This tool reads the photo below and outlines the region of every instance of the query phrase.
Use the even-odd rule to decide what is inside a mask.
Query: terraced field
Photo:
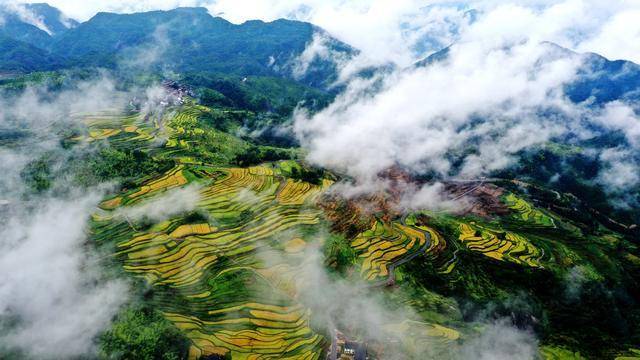
[[[157,306],[169,320],[185,332],[192,342],[190,358],[194,359],[207,355],[231,354],[234,359],[318,359],[325,339],[309,327],[310,312],[295,301],[295,268],[304,261],[304,250],[310,240],[304,238],[304,227],[320,223],[320,210],[313,205],[320,193],[330,185],[329,181],[316,185],[284,178],[277,166],[261,166],[246,168],[219,168],[179,165],[163,176],[104,202],[94,218],[94,234],[98,241],[116,241],[117,255],[126,271],[143,278],[155,289]],[[168,190],[191,183],[201,184],[197,209],[207,215],[195,222],[184,216],[173,217],[141,231],[118,216],[118,209],[152,200]]]
[[[219,164],[229,163],[235,155],[244,150],[248,145],[238,138],[226,132],[215,129],[215,124],[213,120],[209,119],[204,127],[200,119],[206,116],[211,117],[217,116],[221,117],[235,112],[210,108],[190,103],[167,112],[164,129],[166,136],[166,144],[162,149],[155,151],[163,156],[172,158],[179,162],[187,164]]]
[[[228,163],[235,154],[243,150],[247,145],[241,140],[230,134],[210,128],[204,129],[199,120],[202,116],[215,112],[226,113],[221,110],[213,110],[189,101],[185,104],[180,106],[170,106],[154,113],[145,114],[141,112],[124,115],[116,111],[110,111],[95,115],[77,115],[87,127],[86,133],[70,139],[76,141],[94,142],[102,140],[107,140],[111,146],[121,149],[130,149],[143,150],[154,156],[159,156],[171,158],[180,163],[198,165]]]
[[[91,142],[99,140],[108,140],[114,146],[121,148],[133,148],[140,149],[149,147],[160,133],[160,126],[158,120],[153,117],[145,116],[141,113],[135,113],[127,115],[123,115],[116,111],[85,116],[80,116],[87,127],[87,133],[74,138],[73,140]]]
[[[226,150],[216,154],[201,144],[218,136],[213,143],[226,143],[235,149],[237,138],[226,141],[228,134],[205,131],[199,127],[198,119],[209,110],[196,106],[184,106],[167,112],[160,121],[149,121],[139,116],[119,117],[111,114],[88,119],[90,141],[104,140],[119,148],[143,148],[152,155],[175,159],[178,165],[161,176],[149,179],[102,202],[93,218],[94,239],[113,248],[118,262],[126,272],[143,279],[153,288],[153,304],[192,341],[188,358],[197,359],[212,355],[244,359],[319,359],[327,341],[310,326],[311,312],[296,300],[298,283],[303,282],[300,269],[308,259],[306,249],[312,244],[323,210],[315,204],[331,183],[328,179],[317,185],[289,178],[293,167],[300,171],[298,163],[287,161],[268,165],[240,168],[209,165],[227,159],[222,157]],[[394,268],[420,255],[439,251],[447,245],[442,236],[429,227],[417,225],[413,215],[393,222],[378,220],[354,240],[352,246],[359,252],[362,277],[373,283],[388,284],[393,278]],[[162,221],[130,218],[125,209],[145,206],[187,186],[196,189],[199,196],[194,211],[172,216]],[[389,329],[389,336],[403,338],[410,332],[423,337],[442,338],[439,344],[445,344],[455,331],[438,325],[414,323]],[[414,346],[410,341],[402,346]]]
[[[536,208],[530,203],[512,193],[510,193],[503,198],[508,207],[514,211],[514,217],[519,220],[544,227],[556,227],[554,219],[540,210]]]
[[[435,296],[428,287],[442,279],[442,286],[473,292],[480,298],[492,296],[498,288],[485,290],[490,279],[482,270],[487,262],[467,261],[469,253],[507,267],[514,265],[559,273],[585,261],[580,229],[562,215],[538,207],[518,195],[518,189],[500,198],[503,211],[485,217],[445,214],[423,211],[402,215],[381,204],[372,214],[354,209],[349,200],[325,191],[333,183],[326,179],[314,184],[299,180],[304,169],[295,159],[249,167],[233,167],[227,164],[238,163],[237,155],[256,145],[216,128],[212,111],[224,111],[191,104],[167,108],[161,116],[121,115],[106,113],[84,117],[89,130],[74,140],[89,143],[107,142],[115,148],[143,150],[149,158],[170,164],[129,181],[125,190],[104,200],[94,215],[92,223],[93,238],[114,254],[117,267],[149,285],[148,302],[191,339],[189,359],[231,357],[235,359],[319,359],[328,345],[312,313],[298,300],[300,284],[313,284],[312,280],[303,278],[311,248],[319,248],[318,233],[329,229],[324,220],[329,220],[335,233],[326,244],[333,244],[326,263],[332,275],[367,281],[363,291],[385,291],[380,286],[397,285],[393,290],[415,288],[411,301],[390,304],[395,307],[417,307],[416,316],[387,323],[382,330],[386,343],[373,351],[386,355],[382,349],[404,354],[417,353],[417,358],[444,358],[473,332],[457,318],[456,307]],[[160,219],[129,210],[139,209],[188,189],[197,195],[192,206]],[[542,353],[545,358],[562,358],[572,352],[548,346]],[[608,243],[615,244],[619,238],[602,236]],[[164,202],[161,208],[171,210],[173,204]]]
[[[186,171],[184,165],[178,165],[159,178],[151,180],[143,185],[139,188],[117,196],[105,201],[100,204],[101,209],[110,210],[122,205],[133,204],[146,197],[151,196],[158,192],[163,192],[186,184],[190,181],[187,179],[195,179],[195,175],[187,170]]]
[[[460,223],[459,228],[459,239],[469,250],[483,254],[485,256],[501,261],[507,261],[521,265],[538,268],[543,266],[541,262],[545,253],[529,242],[524,236],[508,231],[498,231],[482,227],[473,223]]]
[[[351,246],[358,252],[361,260],[360,269],[361,276],[368,281],[372,281],[390,276],[394,267],[441,245],[441,237],[432,229],[425,227],[419,227],[405,218],[399,221],[387,222],[377,218],[369,229],[360,234],[351,242]]]
[[[385,325],[384,330],[399,343],[402,345],[402,349],[408,354],[414,354],[415,358],[436,359],[452,359],[452,350],[458,345],[457,341],[462,338],[462,334],[454,329],[440,325],[410,320],[405,320],[401,322]]]

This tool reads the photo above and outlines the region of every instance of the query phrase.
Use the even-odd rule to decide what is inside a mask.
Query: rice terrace
[[[189,152],[188,144],[176,138],[187,131],[197,133],[197,110],[187,106],[176,108],[174,117],[167,116],[164,131],[168,135],[164,150],[157,150],[157,155],[175,158],[178,165],[165,173],[142,182],[138,186],[103,201],[92,219],[92,233],[97,243],[114,247],[115,255],[125,271],[142,278],[153,287],[158,307],[165,317],[186,333],[191,342],[189,357],[195,359],[204,356],[231,354],[231,358],[264,359],[298,358],[319,359],[327,339],[309,327],[310,311],[296,301],[296,287],[300,281],[298,268],[304,266],[306,247],[319,246],[315,226],[325,221],[316,201],[334,182],[328,178],[319,179],[316,184],[290,178],[291,171],[301,166],[290,160],[245,168],[219,167],[192,163],[195,154]],[[433,229],[406,225],[406,221],[387,224],[379,221],[372,222],[372,229],[364,232],[351,242],[354,251],[360,252],[362,277],[369,281],[390,276],[389,269],[399,258],[428,252],[426,245],[432,245],[431,236],[440,237]],[[197,206],[192,213],[153,224],[138,224],[121,209],[139,206],[177,188],[197,186],[199,198]],[[87,116],[90,141],[109,138],[113,146],[127,148],[130,142],[153,142],[161,130],[157,123],[153,130],[141,123],[131,122],[132,116],[122,117],[122,124],[117,124],[118,115],[98,122],[94,116]],[[426,333],[433,337],[458,337],[456,332],[434,324],[434,329],[444,328],[442,336],[436,329]],[[119,137],[119,128],[137,130],[121,131],[130,135]],[[190,123],[192,128],[186,131],[183,126]],[[401,332],[404,326],[393,329]]]
[[[313,327],[313,312],[298,299],[298,291],[306,286],[305,262],[309,261],[309,252],[323,247],[338,258],[325,260],[336,268],[346,254],[356,271],[349,273],[367,283],[369,291],[418,280],[404,265],[417,258],[432,263],[433,274],[456,283],[469,277],[463,258],[493,266],[503,263],[507,268],[554,272],[580,256],[579,250],[559,243],[555,238],[579,236],[581,229],[564,224],[561,216],[536,206],[507,190],[499,200],[509,210],[500,223],[471,215],[454,218],[449,215],[422,211],[393,218],[384,210],[367,210],[346,223],[359,226],[361,230],[344,238],[348,245],[324,243],[321,232],[331,231],[331,219],[344,209],[329,195],[336,176],[327,173],[308,182],[294,177],[305,169],[295,160],[283,160],[246,167],[218,166],[217,158],[226,154],[201,154],[196,146],[189,144],[199,137],[215,138],[229,136],[202,125],[202,116],[218,110],[196,105],[186,98],[185,103],[164,109],[162,114],[144,118],[139,115],[86,115],[87,134],[74,137],[72,141],[107,141],[116,149],[145,148],[152,157],[174,160],[176,165],[163,173],[142,177],[138,183],[104,200],[92,217],[91,233],[98,245],[110,248],[115,260],[127,274],[140,278],[152,288],[154,306],[190,340],[189,359],[213,356],[246,359],[321,358],[325,349],[338,346],[332,336]],[[385,325],[386,337],[403,339],[401,345],[420,353],[424,344],[406,343],[406,337],[422,336],[436,354],[473,331],[458,318],[426,317]],[[126,210],[139,208],[179,189],[193,189],[197,196],[197,205],[188,211],[158,222]],[[372,349],[383,345],[370,342]],[[207,164],[208,155],[215,159]],[[343,231],[334,227],[336,235]]]

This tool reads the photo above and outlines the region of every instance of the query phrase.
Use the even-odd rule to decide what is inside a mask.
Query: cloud
[[[305,260],[298,272],[296,278],[296,287],[298,300],[310,309],[314,317],[313,321],[326,327],[325,330],[330,331],[338,329],[343,331],[347,329],[367,340],[384,340],[384,334],[381,330],[384,325],[399,319],[406,319],[412,317],[406,308],[392,309],[384,305],[380,292],[374,291],[362,282],[331,278],[324,265],[324,257],[317,247],[309,247],[304,255]]]
[[[622,147],[618,147],[603,150],[598,157],[604,166],[604,169],[598,173],[597,181],[605,186],[605,191],[612,193],[625,193],[640,183],[640,173],[638,173],[638,164],[637,153],[634,153],[629,150]]]
[[[125,12],[200,5],[235,22],[258,18],[269,20],[284,17],[310,21],[326,29],[331,35],[358,48],[362,54],[352,62],[339,64],[349,73],[372,64],[394,63],[396,70],[368,78],[349,79],[345,91],[328,108],[312,114],[300,109],[295,113],[295,130],[313,163],[351,175],[362,188],[375,189],[386,184],[378,175],[396,164],[413,173],[427,173],[444,180],[452,177],[477,178],[517,162],[517,152],[569,134],[586,131],[577,121],[585,116],[602,126],[623,131],[632,145],[638,142],[637,115],[623,103],[610,103],[601,112],[588,110],[567,102],[561,89],[574,78],[582,59],[569,55],[542,41],[552,41],[581,51],[600,50],[610,57],[637,57],[638,31],[629,21],[636,15],[633,4],[599,4],[595,1],[532,1],[507,3],[499,1],[472,2],[462,5],[405,0],[356,2],[308,0],[298,1],[148,1],[79,2],[66,0],[51,1],[72,17],[86,19],[99,10]],[[19,256],[30,256],[19,242],[37,244],[50,236],[39,223],[44,222],[49,228],[48,218],[70,227],[70,238],[53,232],[61,248],[48,243],[38,249],[60,261],[70,280],[53,282],[54,289],[68,289],[69,298],[35,305],[18,301],[30,290],[37,294],[45,275],[60,276],[56,269],[33,263],[37,274],[12,270],[6,290],[18,294],[16,299],[9,297],[3,308],[26,319],[23,332],[10,333],[11,344],[31,348],[26,340],[31,328],[54,316],[42,309],[59,309],[63,315],[71,306],[99,312],[95,323],[77,326],[86,329],[86,337],[65,339],[76,334],[70,331],[51,334],[48,338],[59,343],[70,340],[69,354],[88,350],[87,338],[105,323],[102,311],[117,305],[104,295],[105,287],[89,288],[84,297],[71,296],[96,278],[79,270],[84,253],[80,227],[66,218],[65,211],[78,217],[93,206],[97,194],[84,199],[76,194],[65,200],[54,199],[11,222],[10,235],[2,244]],[[385,308],[381,299],[372,297],[362,285],[330,279],[318,253],[311,253],[302,272],[298,297],[328,326],[353,327],[376,339],[379,325],[396,316],[408,316]],[[0,107],[7,117],[20,119],[19,126],[35,129],[48,123],[51,115],[95,110],[101,99],[113,99],[114,85],[108,81],[88,84],[80,94],[73,92],[59,98],[73,101],[48,103],[37,99],[37,90],[30,90],[14,106]],[[483,359],[533,358],[536,342],[532,335],[496,321],[466,347],[467,357]],[[184,187],[127,210],[132,218],[147,216],[157,219],[193,209],[198,201],[198,190]],[[639,182],[633,155],[623,148],[609,150],[598,156],[612,170],[599,176],[599,181],[621,188]],[[412,188],[402,203],[409,208],[433,208],[444,204],[441,184]],[[300,60],[299,74],[304,72],[306,64],[318,57],[331,57],[322,38],[316,37]],[[411,67],[415,61],[449,44],[448,58],[427,67]],[[23,293],[16,292],[14,277],[27,284]],[[29,156],[23,153],[12,159],[14,164],[23,163]],[[13,257],[0,264],[4,271],[19,258]],[[54,331],[47,323],[32,331]],[[103,308],[93,309],[99,299],[108,300]],[[141,59],[143,64],[152,63],[158,54],[151,53],[150,59]],[[58,264],[42,254],[41,261]],[[71,314],[68,322],[81,321]],[[31,351],[40,351],[36,343]],[[477,15],[467,12],[477,8]],[[66,291],[53,292],[64,296]]]
[[[452,212],[462,209],[464,207],[466,199],[464,197],[457,199],[445,195],[444,184],[440,182],[433,183],[427,184],[420,186],[406,185],[410,188],[403,190],[399,206],[405,211],[411,211],[428,209],[430,210]]]
[[[330,44],[332,40],[327,34],[316,32],[313,36],[312,41],[308,44],[303,52],[299,56],[294,59],[292,66],[292,73],[295,78],[300,78],[305,75],[316,60],[329,61],[333,62],[340,66],[344,66],[348,60],[347,56],[331,49]]]
[[[529,360],[536,359],[538,354],[537,347],[538,343],[534,335],[530,332],[513,327],[505,318],[485,325],[481,331],[481,334],[466,341],[461,350],[461,359],[488,360]]]
[[[588,276],[588,269],[583,266],[578,265],[573,267],[566,273],[564,281],[565,281],[565,289],[564,294],[565,298],[571,301],[578,301],[582,292],[584,285],[590,280]]]
[[[9,2],[7,3],[0,3],[0,11],[4,11],[10,14],[14,14],[22,21],[28,24],[30,24],[36,27],[50,35],[52,35],[52,31],[46,25],[42,16],[39,16],[22,4],[18,4],[14,2]]]
[[[159,64],[160,61],[171,45],[167,32],[172,25],[169,23],[162,23],[156,27],[152,35],[151,40],[140,45],[129,49],[126,52],[124,57],[120,59],[119,64],[120,68],[148,71],[154,66]]]
[[[636,8],[622,11],[612,16],[602,27],[599,32],[592,37],[580,44],[579,49],[581,50],[595,52],[607,57],[615,59],[625,59],[640,63],[640,28],[640,24],[637,20],[640,16],[640,4],[635,3]]]
[[[437,4],[419,11],[432,14],[423,26],[438,32],[439,43],[452,42],[443,56],[426,66],[402,66],[418,59],[415,41],[430,30],[421,30],[420,23],[401,23],[406,30],[396,41],[404,43],[399,48],[395,43],[389,50],[390,54],[404,51],[404,55],[383,56],[362,46],[362,52],[353,61],[337,63],[344,69],[362,68],[363,58],[371,56],[392,61],[396,66],[394,71],[380,72],[369,78],[344,78],[346,89],[324,110],[311,114],[302,109],[294,112],[294,130],[303,147],[307,148],[309,162],[355,177],[359,191],[365,188],[378,189],[385,184],[378,175],[395,165],[412,174],[427,174],[436,179],[464,178],[469,179],[482,177],[517,164],[519,153],[554,140],[585,139],[595,136],[594,127],[623,132],[631,146],[636,147],[640,133],[638,117],[629,104],[613,101],[602,108],[588,108],[588,104],[574,104],[564,95],[564,87],[578,78],[585,58],[547,42],[552,41],[579,49],[611,19],[630,7],[614,6],[598,14],[599,6],[587,1],[567,1],[555,2],[526,2],[520,4],[488,1],[456,6]],[[613,155],[612,149],[598,156],[610,171],[600,175],[599,182],[607,184],[617,181],[613,189],[636,184],[637,161],[631,153]],[[444,201],[429,187],[421,191],[420,203],[429,209]],[[323,54],[322,45],[315,41],[309,46],[313,53]],[[419,13],[415,9],[396,18],[396,22]],[[373,11],[376,5],[369,4],[363,12]],[[623,176],[617,178],[612,175],[619,171]],[[469,13],[471,7],[478,11]]]
[[[328,271],[324,255],[320,247],[328,234],[321,232],[311,236],[288,231],[271,240],[281,243],[300,237],[308,243],[300,253],[289,254],[269,247],[271,241],[265,242],[257,253],[262,267],[269,268],[276,267],[281,278],[271,281],[286,290],[292,300],[310,310],[310,324],[315,331],[331,336],[337,330],[345,334],[349,339],[367,343],[370,349],[385,348],[384,359],[437,359],[442,357],[462,359],[505,360],[509,359],[530,360],[537,358],[538,341],[531,331],[516,328],[508,318],[490,319],[496,311],[496,307],[489,307],[476,314],[475,319],[467,323],[466,331],[462,329],[460,341],[447,343],[446,348],[442,348],[442,340],[421,329],[428,329],[431,325],[420,322],[421,316],[408,304],[399,304],[395,301],[406,296],[402,287],[387,292],[366,282],[357,275],[345,277]],[[509,299],[509,306],[520,311],[529,311],[526,298]],[[401,326],[405,321],[415,325],[414,329]],[[257,287],[251,291],[264,291],[264,287]],[[267,298],[273,294],[268,293],[259,296]]]
[[[538,115],[540,107],[562,110],[568,106],[557,89],[572,79],[579,61],[569,58],[556,58],[555,49],[535,42],[526,42],[505,47],[503,43],[488,44],[484,41],[460,43],[451,47],[449,60],[429,67],[400,71],[384,77],[379,91],[371,95],[374,80],[356,80],[327,108],[313,115],[300,111],[295,114],[295,131],[304,146],[309,149],[309,160],[316,164],[331,168],[363,180],[372,180],[382,171],[396,164],[421,173],[432,171],[442,176],[478,177],[489,171],[502,168],[513,162],[512,155],[529,146],[542,143],[563,132],[566,125],[556,119]],[[456,153],[463,162],[461,169],[455,169],[452,158]],[[476,149],[474,153],[464,154],[468,148]]]
[[[155,10],[168,10],[180,6],[206,6],[212,15],[219,15],[235,23],[256,19],[268,21],[284,18],[311,22],[325,29],[333,36],[361,50],[380,63],[391,62],[405,66],[418,57],[422,57],[457,40],[460,34],[476,18],[502,7],[504,16],[500,20],[517,30],[526,29],[545,36],[545,40],[582,51],[596,51],[613,58],[625,58],[638,61],[639,28],[634,21],[640,9],[640,3],[636,1],[614,2],[603,3],[595,0],[534,0],[511,2],[492,0],[474,0],[463,2],[436,0],[378,0],[345,2],[341,0],[275,0],[266,2],[259,0],[174,0],[166,1],[154,0],[138,1],[130,0],[98,1],[50,0],[50,4],[59,8],[68,16],[84,21],[100,11],[127,13]],[[511,11],[516,11],[525,16],[510,17]],[[12,1],[5,0],[5,4],[16,4]],[[471,9],[477,10],[477,15],[470,13]]]
[[[264,246],[257,254],[264,267],[278,266],[286,271],[295,272],[295,276],[291,276],[286,273],[280,273],[283,280],[277,280],[278,285],[289,280],[291,287],[292,300],[310,310],[311,318],[311,325],[315,330],[325,334],[332,334],[336,330],[344,332],[349,338],[367,342],[389,342],[391,334],[384,329],[385,325],[401,322],[406,319],[419,319],[408,306],[389,306],[384,299],[384,292],[355,277],[347,279],[328,272],[325,263],[325,258],[320,246],[326,233],[321,233],[314,236],[301,236],[308,244],[301,253],[287,254]],[[278,235],[278,240],[284,243],[301,235],[290,231]],[[255,288],[256,292],[265,288]],[[260,296],[270,296],[270,294],[264,294]]]
[[[604,106],[604,110],[595,116],[596,123],[610,130],[622,132],[631,146],[635,149],[640,149],[640,117],[637,115],[632,107],[620,101],[616,100],[608,103]]]
[[[144,218],[155,221],[161,221],[175,215],[195,210],[201,198],[200,191],[201,187],[197,185],[191,185],[181,188],[168,190],[160,195],[138,204],[128,207],[120,208],[115,212],[114,216],[123,216],[135,221],[140,220]]]
[[[87,255],[84,245],[86,238],[86,217],[95,207],[101,196],[98,191],[87,194],[76,194],[66,199],[45,198],[40,200],[35,208],[21,208],[21,204],[13,203],[8,206],[15,210],[0,231],[0,276],[0,317],[18,320],[18,325],[10,329],[3,329],[0,342],[9,348],[20,348],[39,358],[57,358],[78,356],[92,351],[95,336],[110,323],[112,316],[127,298],[127,287],[123,282],[114,280],[106,281],[101,279],[95,259]]]
[[[59,171],[72,153],[84,150],[81,145],[70,151],[60,148],[60,130],[75,126],[83,114],[123,109],[130,95],[116,90],[114,81],[105,73],[93,79],[66,85],[64,90],[53,93],[40,86],[30,86],[21,93],[0,99],[0,130],[3,140],[11,139],[11,146],[0,146],[0,221],[0,351],[16,350],[37,358],[72,358],[94,353],[95,336],[107,327],[120,305],[128,300],[127,285],[120,280],[105,277],[99,255],[93,245],[87,242],[87,221],[104,194],[104,188],[78,189],[70,179],[70,175]],[[43,194],[33,194],[21,175],[27,164],[42,158],[46,154],[53,154],[48,160],[54,176],[52,188]]]
[[[115,81],[105,72],[93,79],[78,82],[71,88],[54,93],[50,93],[42,86],[29,86],[20,94],[11,98],[0,99],[0,129],[17,128],[27,130],[35,134],[44,134],[53,124],[61,122],[73,122],[77,120],[75,116],[99,111],[124,109],[128,99],[126,93],[116,90]]]

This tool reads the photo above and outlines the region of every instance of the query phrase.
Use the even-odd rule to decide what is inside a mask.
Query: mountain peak
[[[179,7],[168,11],[171,12],[181,12],[185,13],[202,14],[204,13],[209,14],[209,12],[207,8],[203,7]]]
[[[0,4],[0,34],[10,38],[18,40],[40,48],[44,48],[49,44],[52,37],[56,37],[79,25],[76,21],[68,18],[60,10],[44,3],[38,3],[36,4]]]

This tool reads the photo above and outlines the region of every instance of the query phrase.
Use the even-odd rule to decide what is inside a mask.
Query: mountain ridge
[[[151,52],[156,52],[156,58],[140,61],[143,67],[163,68],[182,72],[189,71],[211,71],[246,76],[270,76],[285,77],[309,86],[326,89],[336,78],[337,69],[332,62],[319,59],[313,60],[309,71],[301,76],[294,74],[295,61],[312,40],[315,33],[325,31],[312,24],[295,20],[279,19],[269,22],[250,20],[236,25],[220,17],[212,16],[204,7],[183,7],[170,10],[163,10],[126,14],[103,12],[98,13],[88,20],[54,36],[50,36],[35,26],[23,23],[18,25],[31,28],[40,39],[31,42],[63,61],[66,67],[84,67],[93,66],[115,68],[136,58],[143,58]],[[354,53],[355,49],[331,37],[330,46],[337,51],[348,55]],[[16,34],[8,33],[9,37],[20,39]],[[47,69],[47,64],[43,63],[39,68]]]

